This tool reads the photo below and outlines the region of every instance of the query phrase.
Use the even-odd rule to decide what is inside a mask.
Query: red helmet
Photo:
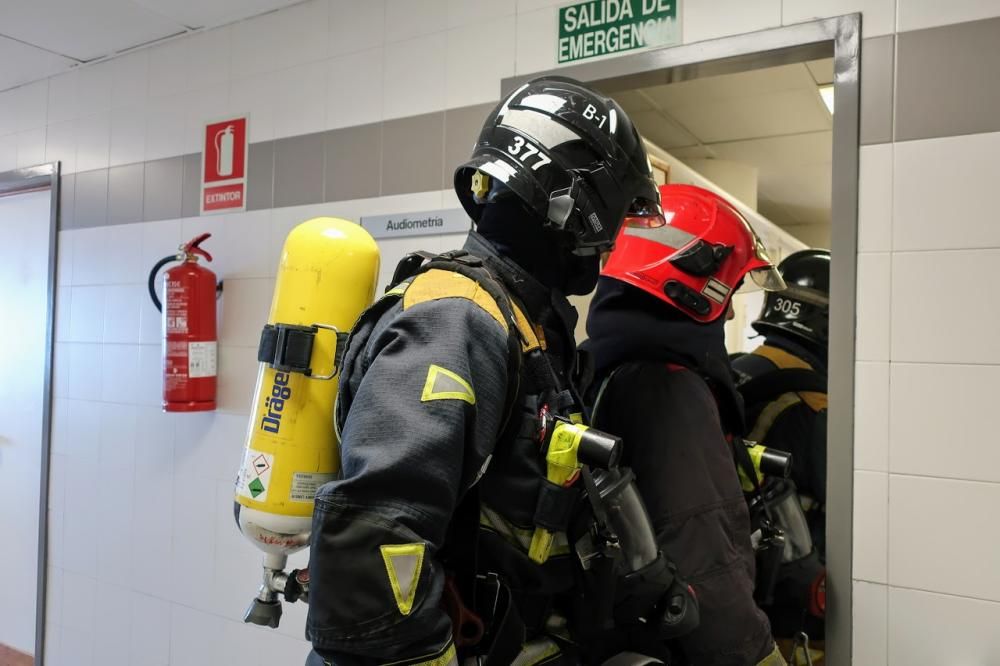
[[[758,286],[770,291],[784,289],[783,280],[768,257],[763,244],[744,217],[726,200],[710,191],[692,185],[663,185],[660,189],[663,218],[626,218],[602,275],[616,279],[648,292],[702,323],[714,321],[728,310],[730,299],[748,272]]]

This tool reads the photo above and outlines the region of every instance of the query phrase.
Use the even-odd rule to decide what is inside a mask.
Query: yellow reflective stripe
[[[440,366],[432,364],[429,367],[421,398],[423,402],[438,400],[461,400],[474,405],[476,401],[474,391],[470,384],[457,374]]]
[[[405,616],[411,612],[419,581],[426,544],[420,543],[385,545],[380,546],[381,552],[392,591],[401,614]]]
[[[547,638],[542,638],[526,642],[522,647],[521,651],[510,666],[537,666],[560,654],[561,650],[556,642]]]
[[[451,297],[464,298],[473,302],[493,317],[505,331],[509,330],[508,323],[495,300],[474,280],[458,273],[442,269],[432,269],[418,275],[404,288],[403,299],[404,310],[420,303]],[[547,348],[542,327],[532,324],[516,303],[511,302],[516,326],[521,336],[523,353]]]
[[[752,353],[770,360],[780,369],[787,369],[792,368],[814,370],[812,366],[798,357],[786,351],[767,345],[762,345],[756,349]],[[821,411],[828,408],[828,397],[826,393],[814,392],[799,392],[798,394],[809,407],[815,411]]]
[[[448,645],[443,652],[439,652],[427,658],[419,657],[420,661],[413,661],[409,660],[399,661],[384,664],[383,666],[458,666],[457,652],[453,643],[449,641]]]
[[[514,546],[526,553],[530,551],[531,544],[535,530],[517,527],[488,507],[482,506],[480,514],[480,526],[498,534]],[[549,556],[566,555],[570,553],[568,538],[564,532],[556,532],[554,536]]]
[[[801,401],[798,395],[794,393],[788,393],[782,395],[777,399],[768,404],[761,412],[751,432],[747,437],[748,440],[760,443],[766,443],[766,436],[773,424],[783,412]]]
[[[409,285],[409,281],[405,281],[400,283],[391,289],[386,292],[383,297],[403,295],[406,291]]]
[[[511,302],[514,313],[516,326],[522,337],[522,352],[528,352],[538,349],[546,350],[546,345],[543,332],[540,326],[533,326],[516,303]]]
[[[756,666],[787,666],[787,663],[776,644],[773,651],[761,661],[757,662]]]
[[[824,651],[811,648],[808,649],[809,657],[807,660],[803,646],[798,646],[792,656],[792,665],[795,666],[809,666],[808,665],[821,662],[825,655]]]
[[[473,302],[493,317],[506,332],[509,328],[495,300],[472,279],[458,273],[441,269],[432,269],[418,275],[406,289],[403,299],[404,310],[420,303],[452,297],[464,298]]]
[[[813,369],[810,365],[803,360],[786,351],[767,345],[761,345],[751,353],[763,357],[769,360],[781,369],[795,368],[802,369]]]

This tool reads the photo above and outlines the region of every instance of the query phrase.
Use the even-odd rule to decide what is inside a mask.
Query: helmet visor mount
[[[765,291],[782,291],[786,288],[786,284],[780,274],[773,265],[771,265],[751,270],[749,274],[754,284],[759,288]]]
[[[757,287],[766,291],[783,291],[787,286],[776,266],[769,256],[764,243],[743,215],[734,210],[737,218],[741,221],[753,240],[753,248],[756,259],[765,265],[752,269],[749,273],[752,281]]]

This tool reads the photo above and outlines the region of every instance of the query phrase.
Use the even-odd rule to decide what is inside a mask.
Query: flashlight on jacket
[[[541,420],[540,438],[546,461],[546,481],[560,488],[567,488],[573,485],[579,477],[581,468],[584,464],[599,467],[614,467],[621,456],[622,446],[621,439],[577,422],[573,419],[554,415],[543,409]],[[530,559],[540,564],[546,562],[551,553],[555,532],[539,525],[533,534],[528,553]]]
[[[698,602],[693,589],[681,578],[674,565],[661,551],[648,511],[635,483],[635,476],[631,469],[618,467],[618,455],[610,464],[601,464],[596,461],[586,460],[587,469],[582,472],[588,496],[596,521],[592,532],[577,542],[576,547],[585,570],[595,554],[604,553],[604,583],[597,586],[605,591],[603,598],[597,605],[611,610],[614,621],[608,626],[623,627],[644,627],[653,629],[660,639],[666,640],[690,633],[700,622]],[[602,564],[595,564],[594,569],[602,569]]]
[[[737,468],[742,488],[746,492],[753,492],[758,484],[763,482],[765,475],[784,479],[790,477],[792,462],[792,457],[790,453],[752,442],[743,440],[743,445],[745,445],[757,477],[756,484],[748,475],[741,464]],[[733,445],[740,446],[738,441]]]

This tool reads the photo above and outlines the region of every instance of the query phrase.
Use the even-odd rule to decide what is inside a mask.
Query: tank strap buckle
[[[341,333],[335,326],[317,323],[306,326],[277,323],[265,325],[262,331],[257,356],[259,362],[266,363],[276,370],[283,372],[297,372],[315,380],[329,380],[336,376],[346,348],[348,333]],[[316,336],[320,329],[332,331],[336,337],[336,341],[331,370],[328,374],[315,374],[311,364],[313,347]]]

